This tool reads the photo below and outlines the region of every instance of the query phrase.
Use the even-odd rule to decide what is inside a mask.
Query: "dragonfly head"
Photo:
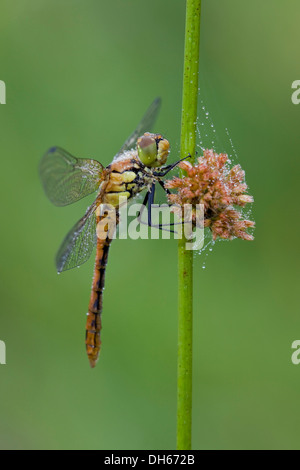
[[[146,133],[138,139],[137,144],[137,149],[139,158],[143,164],[149,167],[159,167],[165,164],[169,153],[169,142],[159,134]]]

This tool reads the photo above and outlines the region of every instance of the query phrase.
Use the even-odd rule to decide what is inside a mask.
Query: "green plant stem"
[[[186,251],[186,238],[179,239],[178,252],[178,264],[179,276],[178,280],[179,304],[178,333],[178,381],[177,404],[177,450],[191,450],[192,408],[192,350],[193,328],[193,251]],[[196,131],[198,87],[200,32],[201,0],[186,0],[186,18],[184,64],[181,130],[181,158],[186,157],[189,153],[194,161],[196,142]]]

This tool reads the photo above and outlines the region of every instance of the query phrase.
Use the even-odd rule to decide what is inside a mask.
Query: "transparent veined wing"
[[[73,156],[66,151],[59,147],[53,147],[44,155],[40,163],[39,170],[41,180],[46,194],[52,203],[58,206],[64,206],[75,202],[97,190],[100,184],[103,167],[98,161],[89,159],[79,159]]]
[[[97,240],[96,229],[96,217],[95,213],[96,203],[94,203],[87,211],[85,215],[79,220],[66,236],[56,256],[56,267],[58,273],[80,266],[88,260],[92,252]]]
[[[152,103],[148,109],[138,125],[132,134],[128,138],[118,153],[115,158],[122,153],[127,150],[134,148],[138,138],[146,132],[151,130],[158,115],[160,109],[161,103],[161,98],[157,97]]]

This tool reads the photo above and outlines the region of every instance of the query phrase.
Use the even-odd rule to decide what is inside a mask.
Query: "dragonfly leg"
[[[164,182],[160,180],[158,182],[163,189],[166,193],[168,195],[172,194],[171,193],[167,187],[166,189]]]
[[[165,171],[159,172],[153,172],[154,176],[164,176],[170,171],[177,166],[180,162],[189,158],[191,158],[191,157],[190,153],[189,155],[179,160],[173,164],[164,167],[161,169]]]
[[[152,224],[152,204],[154,203],[155,187],[155,183],[153,183],[149,192],[148,205],[148,226],[157,228],[161,230],[167,231],[173,233],[177,233],[173,231],[175,230],[171,230],[164,228],[164,225],[170,226],[174,224],[162,224],[156,225]],[[162,183],[163,184],[164,183],[160,182],[158,183]],[[165,190],[167,189],[165,188],[164,188]]]
[[[148,200],[148,226],[152,227],[152,211],[151,213],[152,204],[154,203],[155,187],[155,183],[152,183],[152,185],[148,193],[149,197]]]
[[[159,180],[158,182],[163,189],[166,193],[168,195],[173,194],[168,190],[170,189],[166,188],[164,182]],[[183,223],[181,222],[176,222],[174,223],[175,222],[168,224],[165,225],[172,226],[176,225],[180,225]],[[165,224],[161,224],[162,226]]]
[[[137,219],[139,223],[145,224],[146,223],[142,221],[141,217],[145,206],[148,204],[148,221],[147,225],[151,227],[154,227],[159,229],[162,230],[170,231],[172,233],[176,233],[175,231],[166,229],[162,227],[167,226],[171,226],[178,225],[182,224],[180,222],[174,223],[164,224],[154,225],[152,222],[152,213],[151,211],[153,202],[154,202],[155,187],[155,183],[154,182],[151,188],[147,193],[145,197],[141,208],[138,214]],[[165,186],[163,181],[158,180],[158,182],[167,194],[171,194],[171,193]]]
[[[152,216],[151,211],[152,203],[154,202],[155,184],[154,182],[153,185],[149,191],[147,191],[147,193],[142,204],[142,206],[138,214],[137,219],[139,223],[145,224],[147,224],[141,220],[143,219],[141,219],[144,208],[148,205],[148,210],[149,208],[148,215],[148,221],[147,225],[151,227],[152,226],[161,229],[162,225],[161,223],[161,226],[155,225],[152,224],[152,219],[151,221]],[[149,195],[152,200],[151,204],[148,203],[149,199]],[[164,190],[168,191],[166,188]]]
[[[147,204],[149,196],[149,191],[147,191],[146,195],[142,204],[142,206],[138,214],[137,219],[139,223],[142,223],[141,218],[144,208]]]
[[[154,201],[155,189],[155,183],[153,183],[150,189],[147,193],[145,197],[141,208],[138,214],[137,219],[139,223],[153,227],[163,230],[170,231],[167,229],[163,229],[163,224],[157,225],[152,224],[152,215],[151,211],[152,205]],[[145,206],[148,206],[148,221],[147,223],[143,221],[141,217]],[[173,224],[166,224],[168,226]],[[165,190],[167,191],[166,187]],[[170,232],[174,233],[173,231]]]

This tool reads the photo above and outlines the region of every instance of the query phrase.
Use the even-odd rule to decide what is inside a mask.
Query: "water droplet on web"
[[[225,170],[228,175],[232,167],[238,163],[238,156],[229,133],[228,129],[224,127],[220,130],[216,125],[206,107],[200,93],[199,99],[197,131],[198,141],[199,142],[198,155],[201,158],[205,149],[212,149],[216,152],[226,154],[230,157],[225,164]],[[216,242],[212,240],[211,232],[207,228],[207,234],[205,228],[205,239],[203,248],[197,252],[200,255],[203,263],[203,258],[207,259],[207,255],[211,253]],[[243,207],[241,210],[243,218],[249,219],[251,220],[252,207],[248,205],[245,209]],[[205,269],[205,262],[201,268]],[[218,243],[223,240],[217,239]],[[240,183],[234,183],[238,186]]]

